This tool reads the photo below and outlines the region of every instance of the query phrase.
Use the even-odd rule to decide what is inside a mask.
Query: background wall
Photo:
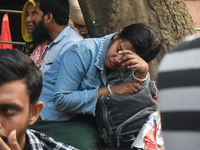
[[[185,0],[185,2],[190,13],[193,19],[194,24],[195,28],[200,28],[200,0]],[[197,33],[200,33],[200,31],[197,31]]]

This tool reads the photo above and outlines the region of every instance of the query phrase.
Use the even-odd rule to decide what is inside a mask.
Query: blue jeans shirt
[[[72,118],[78,114],[91,114],[95,115],[95,109],[98,98],[98,90],[100,87],[104,87],[108,85],[108,84],[112,85],[127,80],[133,81],[132,76],[132,70],[120,71],[112,71],[107,77],[106,73],[106,69],[104,64],[109,44],[110,39],[115,35],[111,34],[101,38],[97,38],[85,39],[75,44],[66,51],[56,59],[52,66],[44,75],[43,85],[43,89],[39,100],[43,102],[45,106],[41,114],[41,118],[44,120],[54,120],[61,121],[68,120]],[[143,83],[143,85],[147,84],[148,80]]]
[[[63,31],[57,36],[55,40],[50,43],[47,47],[44,58],[44,62],[40,68],[40,69],[42,72],[43,75],[44,73],[45,72],[50,68],[52,64],[59,55],[61,54],[74,43],[83,39],[74,29],[69,26],[66,26]]]

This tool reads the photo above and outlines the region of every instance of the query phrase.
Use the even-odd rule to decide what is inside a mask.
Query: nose
[[[121,62],[118,61],[121,60],[124,55],[120,54],[119,53],[116,57],[115,55],[115,61],[117,64]]]
[[[33,18],[34,22],[35,21],[36,15],[36,13],[34,13]]]
[[[29,15],[27,18],[27,22],[32,22],[33,20],[33,16]]]

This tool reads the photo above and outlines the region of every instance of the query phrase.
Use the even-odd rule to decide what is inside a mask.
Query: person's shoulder
[[[72,45],[70,49],[74,49],[79,51],[80,52],[95,50],[99,47],[100,39],[101,38],[86,38],[88,39],[84,39],[77,42]]]
[[[184,38],[175,46],[171,49],[170,53],[172,53],[182,51],[193,49],[200,48],[200,34],[193,34],[195,35],[191,35]]]
[[[160,63],[158,68],[158,72],[160,72],[172,70],[176,67],[180,67],[180,63],[182,67],[186,68],[185,64],[190,65],[188,64],[193,65],[194,60],[199,60],[200,48],[200,35],[196,34],[194,35],[188,36],[183,39],[175,46],[165,54]],[[184,61],[187,59],[189,61]],[[198,64],[197,62],[196,64]],[[177,69],[179,68],[175,68]]]
[[[79,32],[78,32],[76,28],[70,25],[69,25],[65,28],[66,32],[65,34],[67,37],[71,37],[72,39],[76,39],[80,40],[83,39],[83,38]]]

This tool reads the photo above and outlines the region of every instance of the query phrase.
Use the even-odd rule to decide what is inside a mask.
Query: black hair
[[[68,0],[35,0],[35,2],[39,2],[40,4],[39,6],[41,10],[42,10],[44,15],[49,14],[47,13],[52,13],[55,20],[57,24],[62,25],[68,25],[69,17],[69,4]]]
[[[123,40],[127,40],[131,43],[133,47],[136,51],[136,53],[148,63],[149,62],[156,57],[156,55],[160,52],[161,46],[160,42],[154,34],[151,28],[141,23],[137,23],[139,24],[133,24],[128,26],[124,28],[119,36],[119,38]]]
[[[12,49],[14,50],[4,50],[0,49],[0,86],[7,82],[12,81],[19,80],[23,80],[24,78],[24,81],[27,87],[27,93],[29,94],[30,100],[30,104],[32,104],[36,103],[40,95],[42,88],[42,75],[38,68],[37,68],[32,60],[27,56],[18,50]]]

